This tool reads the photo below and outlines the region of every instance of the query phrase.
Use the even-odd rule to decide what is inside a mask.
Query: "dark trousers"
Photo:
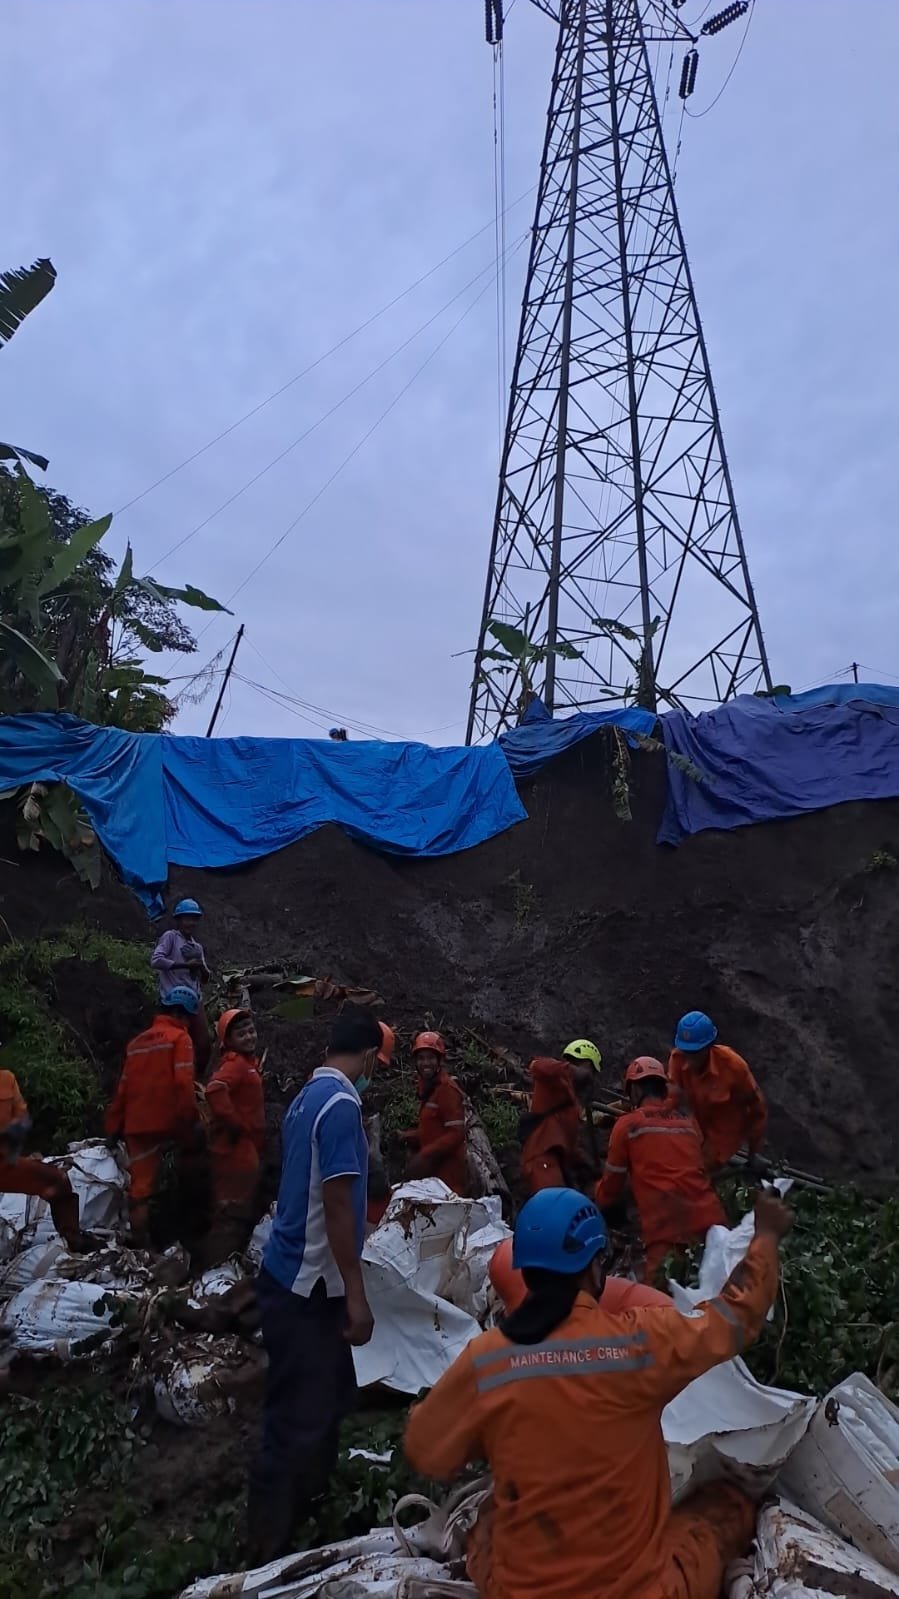
[[[307,1299],[288,1291],[262,1267],[256,1289],[268,1365],[262,1443],[250,1480],[249,1531],[253,1555],[261,1564],[290,1551],[291,1532],[297,1521],[308,1514],[311,1501],[325,1489],[337,1462],[340,1422],[353,1406],[357,1392],[351,1349],[344,1337],[345,1299],[328,1297],[321,1279]]]

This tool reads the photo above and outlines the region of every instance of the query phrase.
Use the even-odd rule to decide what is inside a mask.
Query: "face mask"
[[[365,1094],[370,1085],[370,1078],[367,1076],[362,1076],[356,1080],[355,1085],[357,1093],[361,1096]]]

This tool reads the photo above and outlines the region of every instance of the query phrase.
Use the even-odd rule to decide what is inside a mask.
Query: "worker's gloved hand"
[[[120,1135],[108,1135],[104,1140],[105,1146],[108,1151],[115,1152],[118,1148],[121,1141]]]
[[[24,1145],[30,1126],[30,1122],[26,1120],[12,1121],[3,1132],[3,1140],[9,1149],[19,1153]]]
[[[418,1144],[418,1134],[416,1130],[408,1130],[406,1131],[401,1131],[398,1135],[400,1142],[414,1146]]]
[[[789,1233],[793,1225],[794,1217],[793,1213],[776,1191],[762,1190],[756,1194],[754,1207],[755,1219],[755,1230],[757,1235],[767,1234],[774,1237],[778,1242]]]
[[[236,1146],[241,1140],[243,1136],[243,1129],[231,1123],[226,1130],[226,1134],[229,1144]]]
[[[745,1170],[750,1176],[761,1177],[766,1176],[770,1170],[770,1163],[760,1156],[758,1152],[748,1154],[745,1166]]]

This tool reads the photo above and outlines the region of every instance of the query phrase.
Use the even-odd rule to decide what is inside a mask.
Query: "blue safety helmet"
[[[197,993],[191,987],[184,985],[174,987],[161,997],[161,1002],[164,1007],[181,1007],[191,1015],[196,1014],[199,1002]]]
[[[203,913],[199,904],[195,899],[187,897],[181,900],[175,905],[173,913],[175,917],[188,915],[189,916],[202,916]]]
[[[675,1037],[674,1046],[677,1050],[686,1053],[698,1052],[712,1045],[718,1036],[717,1028],[708,1016],[700,1011],[691,1011],[683,1016],[678,1025]]]
[[[603,1217],[594,1203],[575,1190],[564,1188],[548,1188],[538,1192],[529,1199],[520,1212],[515,1226],[513,1244],[513,1266],[518,1269],[536,1268],[567,1275],[582,1272],[607,1245],[607,1233]]]

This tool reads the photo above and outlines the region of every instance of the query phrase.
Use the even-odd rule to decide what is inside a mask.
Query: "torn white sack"
[[[88,1140],[69,1144],[67,1155],[48,1160],[46,1164],[58,1166],[66,1172],[79,1202],[80,1221],[83,1231],[113,1236],[125,1229],[127,1176],[102,1140]],[[0,1261],[7,1261],[35,1244],[58,1240],[59,1236],[51,1218],[49,1204],[43,1198],[10,1193],[0,1194]]]
[[[867,1377],[857,1372],[835,1387],[818,1406],[807,1434],[789,1460],[779,1482],[785,1494],[895,1573],[899,1573],[899,1410]]]
[[[329,1599],[444,1599],[477,1599],[476,1590],[464,1581],[454,1580],[448,1565],[422,1556],[410,1558],[403,1553],[393,1531],[387,1529],[324,1548],[285,1557],[257,1570],[200,1579],[183,1592],[181,1599],[262,1599],[263,1595],[286,1599],[313,1599],[326,1592]]]
[[[754,1561],[753,1599],[832,1599],[833,1594],[862,1596],[866,1599],[888,1599],[899,1594],[899,1578],[870,1557],[849,1545],[810,1515],[786,1501],[762,1509],[758,1520]],[[739,1576],[729,1589],[728,1599],[743,1599],[745,1579]]]
[[[395,1189],[384,1218],[365,1243],[362,1259],[366,1291],[374,1318],[374,1335],[369,1345],[353,1351],[358,1384],[364,1387],[376,1382],[410,1395],[432,1386],[481,1328],[476,1313],[486,1313],[487,1267],[494,1248],[509,1232],[502,1221],[499,1200],[493,1196],[480,1200],[462,1199],[437,1178],[403,1184]]]

